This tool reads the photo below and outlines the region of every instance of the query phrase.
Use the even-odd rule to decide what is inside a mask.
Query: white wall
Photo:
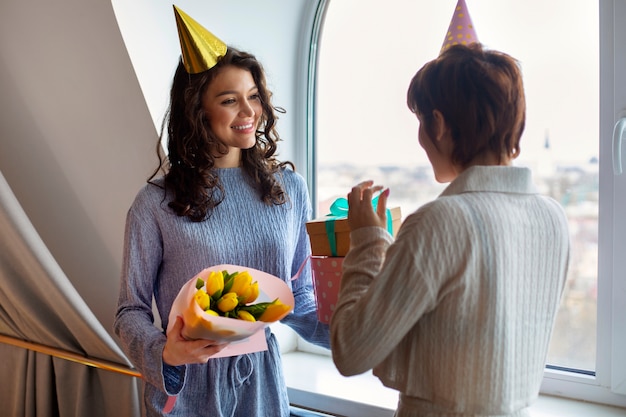
[[[111,2],[90,0],[1,0],[0,5],[0,168],[34,225],[65,272],[104,326],[110,330],[117,297],[125,215],[137,190],[156,166],[154,151],[157,140],[155,121],[159,121],[165,108],[171,75],[177,58],[177,38],[171,3],[158,0],[115,1],[115,14]],[[282,142],[280,157],[301,164],[304,160],[303,115],[298,90],[304,88],[299,61],[302,29],[307,25],[308,15],[315,2],[303,0],[210,0],[185,0],[176,4],[225,41],[256,54],[265,65],[276,104],[289,110],[279,121]],[[116,12],[124,35],[120,34]]]

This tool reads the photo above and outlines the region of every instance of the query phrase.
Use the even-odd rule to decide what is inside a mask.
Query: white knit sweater
[[[343,375],[354,375],[372,369],[384,384],[401,392],[397,416],[520,416],[537,396],[543,373],[550,336],[566,278],[569,256],[569,239],[567,221],[562,208],[554,200],[538,195],[531,181],[531,172],[525,168],[476,166],[465,171],[435,200],[419,209],[403,222],[395,242],[384,229],[375,227],[362,228],[351,232],[352,246],[344,261],[340,298],[331,323],[331,343],[334,362]]]

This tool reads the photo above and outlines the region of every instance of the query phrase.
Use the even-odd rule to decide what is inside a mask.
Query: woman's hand
[[[183,337],[181,332],[184,326],[183,319],[178,315],[175,323],[167,334],[167,339],[162,356],[164,362],[171,366],[177,366],[186,364],[201,363],[206,363],[210,357],[224,349],[228,344],[203,339],[195,340],[188,340]]]
[[[388,188],[381,193],[378,199],[378,203],[375,212],[372,203],[372,199],[374,194],[384,188],[378,185],[374,186],[372,181],[368,180],[360,183],[353,187],[347,198],[349,206],[348,215],[348,223],[352,231],[362,227],[375,226],[387,229],[386,207],[389,190]]]

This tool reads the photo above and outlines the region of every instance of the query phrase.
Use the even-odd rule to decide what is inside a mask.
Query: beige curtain
[[[73,357],[85,358],[85,363],[95,362],[97,365],[87,365],[39,351],[0,341],[0,415],[15,417],[71,417],[140,416],[139,392],[141,384],[139,378],[111,370],[116,367],[122,369],[132,367],[115,342],[92,313],[53,258],[27,217],[4,178],[0,172],[0,336],[56,349]],[[112,367],[98,367],[97,363],[112,364]]]

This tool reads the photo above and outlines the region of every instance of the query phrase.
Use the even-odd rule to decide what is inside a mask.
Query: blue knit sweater
[[[145,379],[144,402],[146,416],[160,416],[168,395],[178,395],[176,404],[169,416],[254,417],[289,416],[289,407],[278,345],[269,328],[266,332],[269,349],[263,352],[209,360],[207,364],[172,367],[163,364],[162,353],[166,338],[162,329],[155,327],[152,308],[153,296],[161,319],[163,329],[167,328],[170,308],[182,285],[206,267],[221,264],[241,265],[264,271],[288,281],[311,252],[305,226],[312,212],[306,184],[301,176],[287,169],[277,177],[287,192],[290,201],[282,205],[266,205],[252,186],[245,172],[238,168],[224,168],[217,171],[225,191],[225,199],[214,210],[210,218],[203,222],[192,222],[186,218],[177,216],[167,205],[171,197],[169,192],[166,198],[162,188],[148,184],[139,192],[128,213],[126,226],[124,257],[119,300],[114,327],[123,349]],[[299,278],[290,282],[295,296],[295,309],[283,321],[310,342],[329,348],[329,327],[317,321],[309,267],[304,269]]]

